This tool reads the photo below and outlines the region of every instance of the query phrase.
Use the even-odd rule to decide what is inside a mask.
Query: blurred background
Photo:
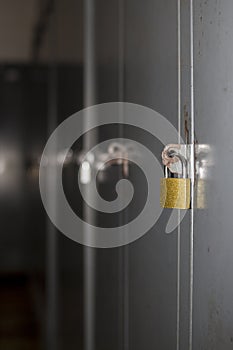
[[[168,214],[164,214],[155,230],[130,246],[111,249],[97,249],[84,247],[70,240],[56,230],[45,213],[40,197],[38,179],[38,171],[41,154],[51,132],[66,118],[86,106],[98,103],[116,101],[129,101],[149,106],[166,115],[176,126],[176,55],[166,55],[168,47],[175,53],[176,31],[175,4],[168,9],[156,2],[146,6],[139,2],[135,5],[132,1],[114,0],[0,0],[0,210],[1,224],[0,247],[0,350],[73,349],[142,349],[153,344],[161,349],[168,349],[170,343],[176,343],[176,236],[167,239],[163,232]],[[64,188],[74,210],[91,222],[97,222],[104,227],[111,227],[135,216],[143,207],[147,188],[143,184],[143,173],[131,163],[130,179],[135,185],[135,201],[130,209],[111,217],[90,211],[83,203],[79,192],[75,190],[79,165],[77,159],[80,151],[106,139],[123,136],[136,138],[154,151],[159,159],[163,144],[138,128],[113,125],[91,131],[76,142],[63,172]],[[100,193],[108,200],[115,199],[115,184],[122,176],[122,167],[116,165],[108,168],[98,183]],[[167,39],[167,45],[160,40],[160,30],[151,35],[156,17]],[[172,27],[168,30],[162,20],[165,13]],[[162,247],[169,252],[169,258],[164,263]],[[159,278],[159,284],[152,277],[155,273]],[[164,326],[170,333],[169,339],[164,332]],[[164,93],[170,96],[169,105]],[[170,80],[163,79],[169,73]],[[163,65],[159,55],[164,57]],[[154,255],[154,246],[158,251]]]
[[[42,151],[49,135],[61,121],[83,107],[83,1],[11,0],[2,0],[0,4],[0,149],[0,210],[1,224],[0,247],[0,349],[44,349],[73,348],[82,348],[82,267],[82,249],[61,235],[57,234],[55,229],[47,218],[40,199],[38,180],[38,169]],[[69,271],[75,270],[76,278],[74,282],[63,270],[69,265]],[[72,305],[65,305],[64,301],[70,300],[73,288],[70,284],[75,284],[75,296],[72,300]],[[58,255],[59,245],[64,245],[64,255]],[[69,317],[70,327],[66,330],[63,326]],[[66,341],[70,332],[75,340]],[[70,256],[67,262],[64,256]],[[59,283],[65,288],[59,289]],[[72,313],[70,308],[78,310]],[[58,312],[58,297],[60,307]]]
[[[0,326],[0,350],[155,350],[231,350],[233,345],[232,213],[232,172],[233,128],[232,117],[233,53],[232,0],[142,0],[0,0]],[[164,234],[170,210],[164,210],[156,224],[141,238],[124,247],[105,249],[85,247],[67,238],[56,229],[47,217],[40,198],[38,173],[41,155],[48,137],[60,123],[74,113],[90,105],[118,101],[132,102],[151,108],[163,115],[175,126],[187,144],[194,143],[213,151],[214,159],[195,159],[203,175],[207,205],[200,208],[193,206],[177,229],[170,235]],[[115,216],[92,211],[83,201],[77,185],[81,151],[111,138],[124,137],[133,139],[149,148],[160,161],[163,145],[142,129],[120,123],[100,127],[85,134],[72,146],[63,168],[63,183],[66,196],[73,210],[88,222],[104,227],[119,226],[137,216],[144,206],[147,194],[146,177],[134,163],[128,163],[128,178],[134,186],[134,198],[127,208]],[[126,176],[121,165],[112,164],[99,174],[97,184],[100,194],[109,201],[116,198],[115,186],[118,180]],[[194,61],[194,95],[195,119],[192,108],[192,53]],[[59,204],[51,195],[51,205],[57,208]],[[58,154],[56,161],[59,165],[63,155]],[[159,186],[160,179],[155,177],[155,186]]]

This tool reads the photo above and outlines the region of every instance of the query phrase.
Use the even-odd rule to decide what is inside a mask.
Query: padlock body
[[[190,208],[190,179],[186,178],[161,178],[160,183],[160,203],[161,207],[165,208],[188,209]]]

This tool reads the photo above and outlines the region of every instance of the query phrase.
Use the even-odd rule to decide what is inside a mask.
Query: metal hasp
[[[107,149],[100,147],[96,147],[90,152],[84,151],[77,156],[77,162],[80,167],[80,182],[85,185],[89,184],[93,178],[93,174],[94,170],[96,170],[103,175],[97,179],[99,182],[102,178],[102,182],[107,178],[103,174],[111,166],[117,165],[122,167],[122,175],[124,179],[129,177],[129,159],[135,159],[140,156],[135,149],[130,144],[126,144],[119,142],[112,142],[107,145]]]
[[[160,203],[161,207],[165,208],[184,209],[190,209],[190,185],[191,181],[188,175],[188,168],[187,159],[180,151],[181,147],[178,145],[167,145],[162,154],[163,163],[165,166],[165,177],[160,179]],[[169,177],[168,173],[172,174],[176,174],[177,177]],[[173,167],[175,163],[176,167]]]

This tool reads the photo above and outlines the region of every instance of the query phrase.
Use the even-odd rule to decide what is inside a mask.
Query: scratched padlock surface
[[[166,208],[185,209],[189,209],[190,207],[190,179],[186,178],[161,178],[160,183],[160,203],[161,207]]]

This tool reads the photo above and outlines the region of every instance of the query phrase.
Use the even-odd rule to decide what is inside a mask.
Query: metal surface
[[[160,183],[161,188],[160,197],[160,203],[161,207],[165,208],[188,209],[190,208],[190,179],[184,178],[161,178]]]
[[[86,106],[95,103],[123,100],[148,106],[161,113],[178,128],[185,143],[190,145],[189,150],[192,165],[188,172],[192,179],[191,190],[192,208],[176,231],[171,235],[164,235],[166,222],[170,213],[164,212],[155,226],[143,237],[127,247],[107,250],[84,248],[59,235],[55,238],[53,229],[48,241],[50,260],[48,267],[48,298],[50,313],[48,331],[50,347],[59,341],[59,349],[74,349],[78,347],[90,350],[109,348],[127,350],[157,349],[162,350],[227,350],[233,348],[233,307],[232,250],[233,242],[232,225],[232,175],[233,125],[232,121],[233,99],[233,69],[233,27],[232,22],[233,0],[161,1],[150,0],[143,2],[138,0],[100,1],[89,0],[85,3],[86,11],[85,87],[84,102]],[[69,72],[65,85],[62,79],[51,88],[51,117],[52,127],[82,106],[80,100],[80,88],[75,87],[71,80],[75,73]],[[109,137],[125,136],[132,137],[152,150],[159,160],[163,146],[143,131],[125,126],[120,129],[111,126],[88,135],[83,141],[87,147]],[[131,164],[132,179],[137,190],[136,205],[118,218],[98,216],[99,223],[108,225],[122,222],[136,213],[145,196],[142,177]],[[111,191],[123,170],[110,167],[106,169],[109,181],[97,184],[104,195]],[[70,167],[65,175],[64,183],[68,183],[74,197],[74,170]],[[89,221],[97,219],[88,208],[84,208],[84,215]],[[84,286],[82,286],[82,260],[84,254]],[[53,339],[57,329],[59,327],[59,339]],[[85,317],[84,329],[81,329],[83,312]],[[80,85],[81,77],[79,73],[75,80]],[[119,116],[124,122],[124,115]]]
[[[207,208],[203,210],[195,209],[194,214],[194,282],[193,349],[229,350],[233,348],[233,280],[232,276],[233,256],[232,252],[233,242],[232,229],[233,225],[232,204],[233,191],[232,182],[232,173],[233,125],[232,121],[233,99],[232,95],[233,75],[232,65],[233,59],[233,27],[232,22],[233,4],[232,0],[205,1],[199,0],[194,4],[195,24],[194,51],[195,55],[194,66],[195,95],[196,123],[195,129],[197,142],[207,144],[212,151],[214,156],[213,160],[206,158],[206,182]]]
[[[109,347],[113,349],[128,349],[128,308],[127,247],[125,248],[109,250],[85,248],[86,254],[85,258],[86,302],[85,341],[87,350]],[[92,90],[92,97],[85,105],[104,102],[123,100],[124,90],[124,5],[124,1],[96,1],[92,0],[86,8],[86,25],[87,41],[85,68],[86,66],[85,96],[89,97]],[[114,128],[110,126],[90,135],[86,135],[84,143],[87,148],[112,136],[121,137],[122,128]],[[113,188],[119,169],[113,170],[111,166],[107,177],[108,181],[103,186],[99,185],[105,195],[109,187]],[[100,224],[106,223],[112,225],[112,220],[96,216],[92,214],[92,219]],[[86,220],[90,220],[90,211],[85,207]],[[119,215],[118,223],[119,225],[123,217]],[[119,119],[123,119],[123,115],[119,115]],[[119,166],[121,175],[123,170]]]
[[[177,341],[177,235],[165,236],[164,229],[168,216],[165,212],[158,224],[141,239],[130,245],[127,252],[120,248],[109,251],[96,250],[95,269],[98,277],[93,285],[95,297],[94,314],[95,342],[91,344],[95,348],[106,347],[128,349],[157,348],[161,350],[175,348]],[[164,115],[177,127],[178,90],[177,69],[177,12],[176,3],[172,4],[167,0],[160,3],[152,1],[145,3],[138,1],[126,0],[123,9],[118,2],[113,1],[106,3],[98,2],[95,14],[95,58],[97,82],[96,86],[97,102],[107,102],[119,99],[144,105],[153,108]],[[160,160],[162,145],[142,131],[132,128],[124,127],[124,135],[130,136],[152,149]],[[143,202],[144,188],[135,168],[132,172],[135,188],[139,191],[137,202],[137,207]],[[100,131],[99,138],[110,136],[114,133],[114,127],[105,130],[104,136]],[[119,38],[122,34],[122,28],[117,27],[123,23],[125,28],[123,44]],[[127,216],[134,215],[136,207],[128,210]],[[122,16],[123,11],[124,21],[117,16]],[[121,66],[124,57],[124,67]],[[117,136],[122,136],[120,130]],[[102,307],[107,304],[107,308]]]
[[[95,0],[87,0],[85,2],[83,16],[84,14],[84,24],[85,22],[84,33],[85,46],[84,53],[84,82],[83,86],[84,90],[84,107],[87,107],[96,103],[96,97],[97,93],[96,88],[96,73],[95,50]],[[84,350],[95,350],[95,329],[96,307],[95,300],[96,278],[96,254],[95,250],[88,247],[84,247],[84,303]],[[89,207],[83,204],[84,218],[87,222],[96,222],[96,219]],[[84,139],[84,148],[88,148],[91,147],[92,143],[97,141],[97,133],[95,132],[92,136],[86,135]],[[84,122],[87,126],[90,124],[89,115],[87,114]],[[92,195],[88,187],[85,188],[86,196],[89,197]]]
[[[87,310],[86,337],[88,350],[95,348],[128,349],[140,350],[145,348],[191,350],[227,350],[233,348],[232,257],[233,236],[232,231],[232,163],[233,135],[232,118],[233,103],[232,93],[233,29],[232,22],[233,4],[231,0],[205,0],[153,1],[126,0],[122,1],[98,2],[95,13],[95,27],[86,28],[95,32],[95,40],[89,42],[91,54],[87,53],[89,69],[86,73],[86,104],[122,100],[141,104],[153,108],[168,118],[179,130],[186,143],[191,145],[192,209],[176,232],[169,236],[163,235],[167,217],[165,212],[155,227],[142,238],[129,246],[126,252],[121,249],[89,251],[86,256],[85,285],[88,299]],[[152,149],[159,158],[163,146],[135,128],[130,130],[127,126],[123,131]],[[197,143],[206,145],[205,162],[201,158],[194,168],[194,153]],[[101,138],[114,134],[112,127],[97,136]],[[133,174],[136,185],[140,190],[141,182],[134,169]],[[208,156],[214,148],[215,162]],[[198,202],[200,194],[206,196],[205,201]],[[143,195],[141,191],[137,199],[139,204]],[[131,215],[135,209],[129,209],[127,215]],[[122,131],[114,130],[119,137]],[[194,175],[199,181],[194,185]],[[112,172],[110,178],[115,179]],[[94,44],[96,51],[92,52]]]
[[[178,128],[177,112],[178,106],[177,100],[178,94],[177,63],[177,2],[166,1],[155,1],[151,0],[144,2],[132,0],[126,1],[125,78],[126,83],[125,90],[125,101],[137,103],[150,107],[161,113]],[[177,257],[178,237],[176,232],[168,236],[164,235],[164,227],[168,213],[164,213],[161,219],[149,233],[129,246],[130,282],[130,332],[131,348],[136,350],[147,349],[175,349],[177,341],[177,321],[180,313],[177,307]],[[150,148],[159,160],[163,146],[144,133],[131,130],[131,136]]]
[[[193,295],[193,224],[194,178],[194,120],[194,83],[193,40],[194,29],[193,24],[193,0],[185,0],[181,2],[180,10],[181,40],[181,52],[180,56],[181,64],[181,75],[180,92],[181,104],[180,127],[180,134],[185,143],[190,145],[189,148],[189,162],[190,166],[189,171],[189,176],[191,180],[191,209],[186,216],[180,225],[180,300],[179,349],[192,349]]]

